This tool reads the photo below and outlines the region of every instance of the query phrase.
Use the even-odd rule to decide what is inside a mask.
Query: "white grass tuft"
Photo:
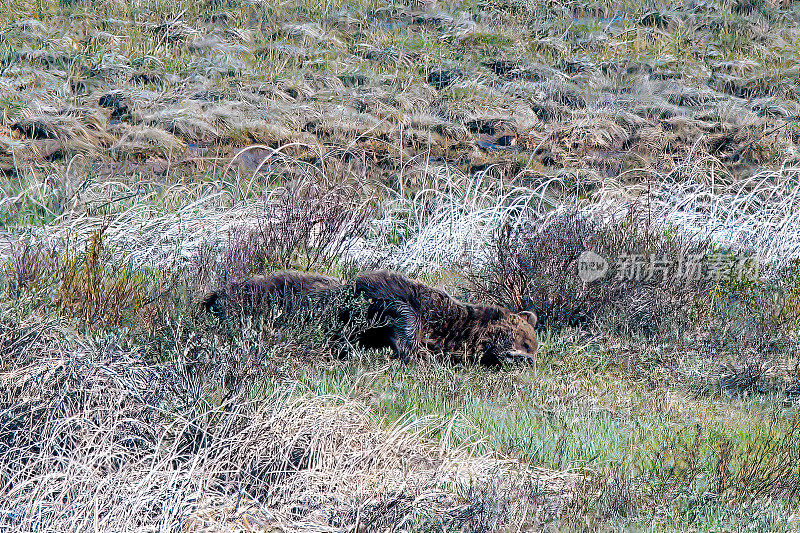
[[[689,180],[679,181],[671,176],[654,174],[652,182],[630,187],[610,179],[605,181],[602,188],[588,199],[564,198],[556,193],[564,183],[558,178],[545,181],[536,189],[519,187],[503,191],[486,188],[476,178],[462,188],[453,187],[453,179],[424,190],[411,199],[397,199],[389,203],[381,225],[401,235],[401,243],[384,253],[386,262],[399,269],[410,273],[429,272],[465,264],[480,264],[495,231],[507,220],[552,216],[564,208],[578,208],[591,217],[623,217],[636,205],[644,224],[673,227],[690,236],[707,237],[722,247],[753,250],[764,264],[781,267],[800,257],[800,169],[789,168],[779,171],[763,171],[746,180],[712,183]]]
[[[606,178],[590,196],[579,198],[563,192],[569,190],[567,177],[542,178],[534,188],[520,186],[504,188],[489,170],[468,177],[448,166],[422,165],[413,160],[400,176],[397,188],[385,189],[368,236],[348,247],[348,259],[363,267],[382,266],[413,274],[482,263],[496,230],[506,221],[548,217],[564,208],[579,209],[591,217],[623,217],[635,206],[644,223],[654,223],[700,237],[708,237],[721,246],[753,249],[764,263],[780,267],[800,257],[800,168],[759,172],[750,178],[736,180],[729,177],[686,176],[687,164],[668,175],[651,172],[631,186],[623,173],[616,179]],[[85,239],[105,226],[105,237],[134,268],[146,266],[166,267],[193,260],[204,243],[222,244],[232,230],[260,228],[277,200],[275,186],[267,185],[259,199],[253,200],[254,187],[265,187],[255,174],[234,184],[184,184],[155,207],[153,193],[143,195],[134,187],[109,182],[85,187],[83,202],[95,205],[126,198],[130,206],[111,215],[90,215],[85,211],[67,211],[54,223],[36,232],[45,240]],[[322,172],[305,163],[296,163],[306,171]],[[293,159],[283,155],[286,164]]]
[[[665,182],[660,184],[652,194],[652,205],[656,215],[690,233],[709,236],[720,245],[753,250],[763,262],[783,267],[793,260],[800,258],[800,168],[788,168],[778,171],[762,171],[749,178],[717,187],[712,183]]]

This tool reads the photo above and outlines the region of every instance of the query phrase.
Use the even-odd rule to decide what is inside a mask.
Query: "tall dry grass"
[[[377,424],[362,404],[346,398],[308,394],[290,376],[251,381],[239,391],[226,390],[219,375],[227,371],[219,360],[203,366],[188,364],[187,353],[214,349],[195,335],[173,339],[174,356],[160,363],[147,360],[127,335],[100,334],[91,341],[54,321],[32,317],[24,322],[6,324],[0,337],[4,356],[0,379],[0,524],[16,531],[98,530],[103,531],[245,531],[272,528],[313,531],[440,527],[477,531],[527,520],[552,520],[567,501],[576,476],[533,468],[493,455],[476,454],[469,446],[451,448],[430,439],[433,434],[447,434],[448,419],[406,417],[390,425]]]

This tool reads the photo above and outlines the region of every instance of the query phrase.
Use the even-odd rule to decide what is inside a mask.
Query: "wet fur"
[[[276,309],[286,313],[291,313],[300,306],[312,305],[313,300],[323,297],[331,291],[343,286],[341,281],[335,278],[318,274],[294,271],[281,271],[265,275],[256,275],[241,283],[233,283],[223,290],[211,292],[203,300],[201,305],[207,311],[219,317],[224,317],[230,314],[252,315],[260,313],[267,309]]]

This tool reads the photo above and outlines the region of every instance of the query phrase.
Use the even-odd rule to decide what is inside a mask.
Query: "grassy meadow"
[[[610,1],[485,0],[409,2],[234,0],[0,0],[0,474],[0,531],[265,532],[800,531],[800,4],[762,0]],[[408,365],[383,352],[350,348],[344,358],[330,339],[331,309],[295,316],[229,317],[221,322],[200,312],[202,296],[253,274],[288,268],[347,278],[364,269],[392,269],[446,290],[460,299],[537,312],[540,346],[535,363],[494,369],[448,364],[436,355]],[[586,250],[608,260],[608,274],[588,282],[578,271]],[[677,275],[688,264],[699,268],[695,277]]]

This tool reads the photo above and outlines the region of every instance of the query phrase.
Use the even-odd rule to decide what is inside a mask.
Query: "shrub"
[[[25,302],[32,308],[51,309],[64,313],[76,319],[81,327],[91,330],[111,326],[130,325],[138,313],[149,300],[158,277],[155,272],[146,269],[134,270],[116,261],[114,251],[104,244],[104,228],[91,235],[83,250],[76,246],[68,245],[62,250],[30,242],[17,243],[5,267],[5,291],[9,296]]]
[[[257,273],[285,269],[328,271],[346,261],[352,248],[363,239],[371,212],[369,203],[365,202],[355,185],[344,182],[331,182],[311,176],[275,189],[265,201],[264,210],[255,227],[241,226],[230,230],[220,250],[212,245],[201,252],[196,264],[196,271],[200,285],[216,282],[226,285],[232,281],[239,281]]]
[[[697,304],[698,298],[709,291],[712,284],[706,280],[678,280],[669,272],[658,270],[658,265],[679,266],[686,258],[701,255],[707,248],[707,243],[679,236],[668,228],[641,224],[635,212],[623,220],[603,219],[582,214],[575,209],[555,213],[542,219],[527,218],[521,221],[508,221],[499,229],[493,244],[493,253],[486,264],[479,266],[469,280],[470,290],[482,299],[517,309],[535,310],[543,327],[557,328],[586,324],[603,324],[621,330],[653,334],[673,325],[686,324]],[[586,282],[579,276],[578,263],[582,253],[591,250],[609,262],[608,272],[596,281]],[[635,257],[636,265],[625,264]],[[648,268],[652,259],[654,268]]]
[[[149,294],[150,279],[146,271],[134,272],[122,265],[113,264],[113,252],[104,246],[102,229],[92,235],[84,251],[72,251],[68,249],[62,256],[58,265],[58,277],[60,284],[56,298],[56,305],[79,319],[88,328],[104,325],[120,326],[124,321],[132,319],[133,314],[144,305]]]

